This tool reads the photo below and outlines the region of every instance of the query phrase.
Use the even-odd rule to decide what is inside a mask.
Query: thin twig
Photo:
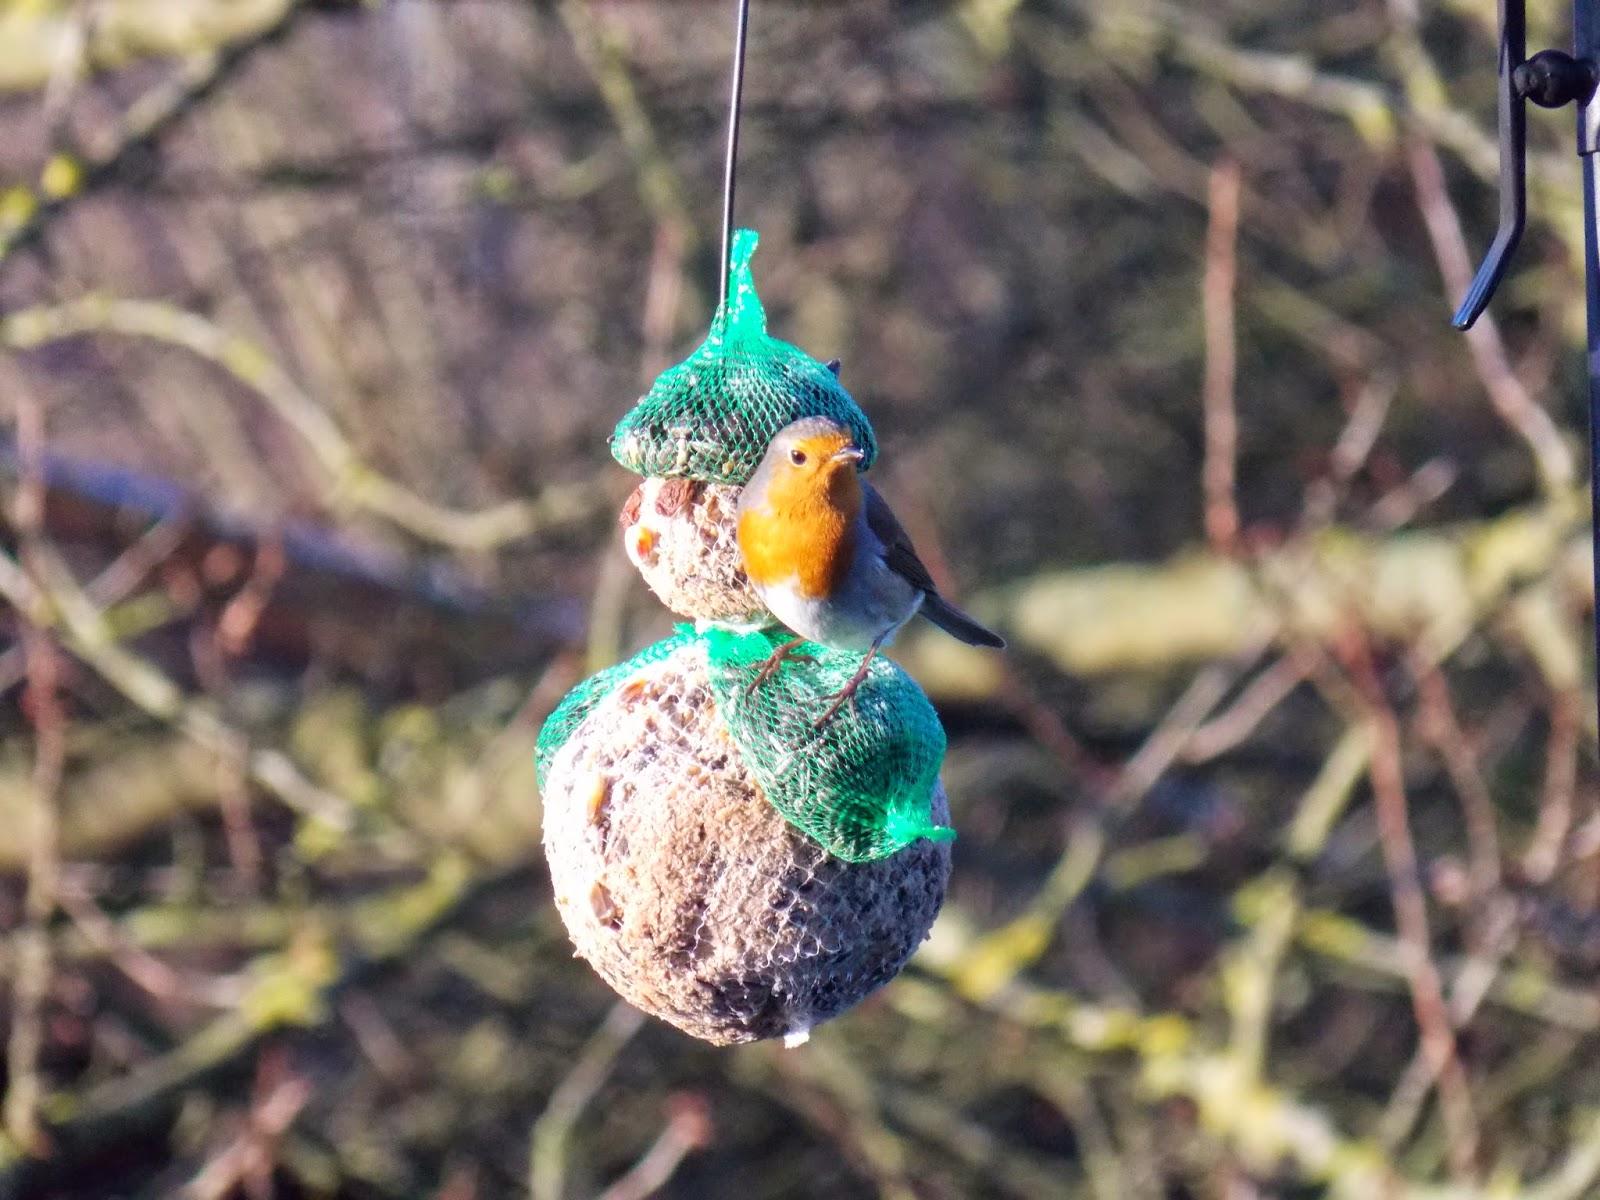
[[[909,1173],[913,1155],[906,1135],[886,1122],[875,1076],[833,1036],[815,1037],[803,1053],[793,1053],[773,1047],[766,1060],[777,1068],[769,1084],[775,1097],[817,1125],[870,1178],[881,1200],[917,1200]]]
[[[1233,554],[1241,527],[1235,490],[1238,429],[1236,402],[1237,352],[1235,326],[1235,299],[1242,171],[1237,159],[1223,158],[1212,167],[1208,188],[1209,225],[1205,245],[1205,264],[1202,287],[1205,354],[1203,398],[1205,444],[1202,477],[1207,539],[1218,553]]]
[[[1209,667],[1197,672],[1184,692],[1127,763],[1109,792],[1108,801],[1114,808],[1128,808],[1148,793],[1185,750],[1195,733],[1209,717],[1239,677],[1259,660],[1267,645],[1267,637],[1257,636],[1234,661]]]
[[[43,1148],[38,1109],[45,1090],[38,1066],[45,1039],[44,1006],[54,971],[49,924],[57,906],[59,797],[65,762],[66,712],[60,696],[61,661],[53,639],[34,614],[18,608],[16,618],[20,622],[27,677],[26,710],[35,735],[28,802],[29,847],[23,930],[18,934],[12,991],[13,1009],[6,1061],[8,1081],[3,1104],[4,1127],[13,1144],[32,1154]],[[45,420],[40,402],[28,389],[20,389],[15,396],[20,473],[12,512],[23,563],[36,570],[43,551],[43,509],[45,492],[42,465]]]
[[[246,652],[277,585],[285,573],[287,562],[282,537],[269,532],[259,539],[255,548],[255,560],[243,587],[231,597],[216,621],[216,637],[222,652],[230,657],[240,657]]]
[[[620,1054],[644,1023],[643,1014],[631,1006],[619,1000],[583,1048],[569,1073],[558,1083],[540,1116],[533,1123],[530,1140],[529,1189],[532,1200],[562,1200],[565,1190],[568,1145],[574,1128],[587,1105],[605,1082]]]
[[[1478,939],[1480,950],[1467,959],[1453,979],[1449,991],[1450,1018],[1456,1029],[1463,1029],[1471,1022],[1491,992],[1505,958],[1515,945],[1514,928],[1515,904],[1502,893],[1496,897],[1483,922],[1485,927]],[[1410,1136],[1436,1078],[1435,1069],[1425,1046],[1419,1046],[1393,1090],[1380,1124],[1380,1136],[1386,1145],[1397,1146]]]
[[[666,1125],[656,1140],[628,1172],[601,1192],[598,1200],[646,1200],[660,1191],[689,1154],[709,1144],[712,1132],[709,1108],[703,1098],[690,1095],[678,1095],[668,1098],[669,1116]]]
[[[1474,902],[1482,902],[1500,883],[1500,851],[1494,802],[1478,768],[1475,755],[1456,717],[1447,682],[1436,666],[1417,660],[1412,667],[1418,684],[1420,705],[1419,724],[1424,737],[1436,748],[1460,801],[1469,854],[1471,891]]]
[[[1181,758],[1190,764],[1207,762],[1238,746],[1253,734],[1259,726],[1312,672],[1314,665],[1305,649],[1297,646],[1293,651],[1280,658],[1258,674],[1243,690],[1230,706],[1195,728],[1184,748]]]
[[[1458,1055],[1455,1035],[1439,974],[1431,956],[1429,923],[1410,826],[1397,718],[1385,697],[1365,634],[1353,632],[1345,644],[1349,666],[1363,695],[1371,731],[1371,755],[1368,772],[1375,799],[1379,835],[1399,937],[1408,961],[1408,982],[1422,1047],[1438,1085],[1451,1165],[1458,1178],[1469,1179],[1476,1173],[1478,1134],[1467,1077]]]
[[[1289,871],[1270,873],[1246,888],[1234,906],[1250,927],[1249,936],[1231,949],[1221,975],[1230,1018],[1229,1056],[1243,1086],[1258,1086],[1266,1072],[1277,975],[1290,947],[1301,903],[1298,887]]]
[[[1522,872],[1532,884],[1546,883],[1556,872],[1573,823],[1580,725],[1579,712],[1580,694],[1575,692],[1556,692],[1551,698],[1549,709],[1550,728],[1547,745],[1545,778],[1541,792],[1536,827],[1522,858]]]
[[[241,1131],[180,1191],[181,1200],[226,1200],[242,1191],[252,1200],[270,1200],[272,1168],[277,1146],[295,1119],[316,1094],[311,1080],[286,1070],[277,1056],[265,1056],[258,1073],[256,1093]]]
[[[1572,487],[1576,470],[1572,453],[1546,410],[1536,402],[1513,370],[1506,348],[1493,316],[1485,313],[1465,336],[1472,361],[1496,414],[1526,443],[1535,460],[1543,486],[1558,494]],[[1432,143],[1417,135],[1406,140],[1406,156],[1418,203],[1440,272],[1450,296],[1464,295],[1472,276],[1472,264],[1458,213],[1448,193],[1439,156]]]
[[[1441,456],[1426,461],[1405,480],[1379,497],[1369,509],[1368,522],[1375,530],[1392,531],[1412,523],[1423,510],[1443,496],[1454,483],[1459,470],[1454,462]]]
[[[62,888],[59,897],[59,902],[89,947],[105,955],[106,959],[139,988],[158,1000],[180,1000],[225,1010],[237,1005],[245,991],[245,982],[239,977],[212,977],[173,968],[133,942],[105,913],[91,896],[71,888]]]
[[[1393,375],[1380,374],[1362,380],[1349,407],[1349,416],[1330,454],[1327,473],[1307,486],[1303,525],[1309,529],[1321,529],[1333,520],[1340,500],[1351,481],[1369,458],[1388,415],[1398,385]]]

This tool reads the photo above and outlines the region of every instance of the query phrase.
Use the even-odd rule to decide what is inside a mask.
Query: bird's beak
[[[846,461],[857,464],[864,460],[864,452],[856,446],[848,446],[837,451],[829,457],[832,462],[842,462]]]

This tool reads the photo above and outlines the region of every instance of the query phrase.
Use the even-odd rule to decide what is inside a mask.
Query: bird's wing
[[[929,571],[918,555],[908,535],[882,496],[870,484],[863,482],[865,501],[864,511],[868,527],[882,545],[885,560],[889,567],[922,591],[936,594],[937,588]]]
[[[865,496],[864,514],[869,529],[881,543],[886,564],[925,595],[920,612],[946,632],[970,645],[1004,648],[1006,642],[997,634],[983,626],[939,595],[930,573],[918,556],[908,535],[883,499],[870,484],[862,483]]]

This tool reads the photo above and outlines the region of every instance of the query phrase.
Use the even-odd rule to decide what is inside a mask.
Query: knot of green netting
[[[861,656],[806,642],[763,681],[761,672],[776,648],[790,639],[784,629],[741,632],[712,628],[705,632],[711,688],[718,710],[747,766],[769,800],[786,819],[842,859],[855,862],[884,858],[921,838],[949,840],[955,831],[932,822],[930,805],[946,746],[946,736],[931,703],[911,677],[888,659],[876,658],[854,695],[824,724],[816,724],[859,668]]]
[[[543,725],[536,747],[536,766],[541,787],[555,755],[605,697],[642,669],[697,641],[703,645],[710,688],[717,710],[750,773],[770,803],[789,822],[841,859],[857,863],[884,858],[921,838],[949,840],[955,831],[932,822],[931,800],[946,747],[945,733],[930,702],[909,675],[887,659],[877,658],[854,695],[822,726],[816,723],[857,670],[861,656],[808,643],[801,646],[764,680],[761,671],[776,648],[789,639],[785,630],[738,631],[680,626],[675,634],[581,683],[567,695]]]
[[[641,475],[683,478],[742,486],[754,474],[773,435],[795,420],[816,415],[832,418],[850,429],[870,468],[878,448],[868,419],[829,368],[800,349],[768,335],[765,314],[754,284],[751,263],[759,238],[754,230],[739,230],[730,253],[729,294],[716,313],[706,340],[687,359],[662,373],[642,399],[618,424],[611,438],[612,454],[622,465]]]
[[[628,660],[604,669],[580,683],[564,697],[543,724],[535,746],[536,779],[540,787],[544,786],[549,767],[562,747],[584,722],[596,706],[642,667],[664,659],[696,638],[691,626],[680,626],[672,636],[650,645]]]

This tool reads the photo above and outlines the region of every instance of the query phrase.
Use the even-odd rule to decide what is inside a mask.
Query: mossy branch
[[[1429,660],[1444,657],[1490,615],[1505,607],[1512,631],[1539,648],[1540,666],[1568,682],[1580,674],[1564,639],[1551,639],[1539,606],[1511,603],[1544,585],[1588,599],[1588,553],[1575,494],[1484,522],[1383,536],[1336,528],[1288,542],[1250,561],[1199,552],[1155,564],[1121,564],[1049,572],[974,596],[972,610],[1001,629],[1016,647],[1040,655],[1071,675],[1091,676],[1120,671],[1168,671],[1229,658],[1248,650],[1266,627],[1280,640],[1322,642],[1345,625],[1360,625],[1382,638],[1416,644]],[[936,695],[977,697],[992,694],[1001,681],[993,656],[976,652],[934,631],[916,629],[904,636],[896,652]]]

